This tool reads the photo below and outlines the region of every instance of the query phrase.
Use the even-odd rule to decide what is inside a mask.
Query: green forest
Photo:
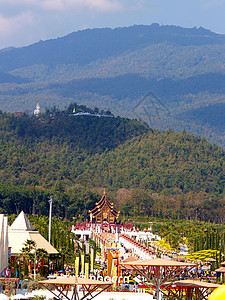
[[[88,217],[88,212],[100,198],[105,187],[107,196],[121,212],[121,217],[128,218],[135,216],[195,220],[210,222],[224,223],[224,189],[225,151],[221,148],[208,142],[203,138],[194,136],[185,132],[177,133],[172,130],[160,131],[151,128],[139,121],[118,117],[74,116],[73,110],[93,113],[94,110],[73,103],[63,110],[59,110],[55,108],[49,109],[39,117],[6,113],[1,112],[0,117],[0,212],[7,214],[18,214],[22,209],[27,214],[48,216],[49,196],[53,195],[53,216],[70,220],[74,218],[82,220]],[[96,107],[95,112],[99,111]]]

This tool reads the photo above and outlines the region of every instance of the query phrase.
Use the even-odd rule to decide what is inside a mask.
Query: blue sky
[[[40,40],[44,40],[63,36],[74,31],[90,28],[112,27],[112,28],[137,24],[144,24],[149,25],[153,23],[158,23],[164,25],[177,25],[183,27],[188,27],[201,26],[215,32],[225,34],[225,0],[0,0],[0,49],[11,46],[19,47],[31,44]]]

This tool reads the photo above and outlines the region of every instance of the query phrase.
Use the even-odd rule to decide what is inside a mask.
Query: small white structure
[[[7,217],[2,214],[0,214],[0,275],[8,266],[8,217]]]
[[[133,238],[138,241],[157,240],[161,240],[161,239],[158,235],[154,235],[152,232],[146,231],[148,232],[141,231],[137,231],[134,229],[133,231],[123,230],[120,232],[123,234],[125,234],[131,238]]]
[[[36,110],[35,108],[34,113],[35,116],[39,116],[42,112],[40,108],[39,102],[36,106]]]
[[[71,231],[77,235],[77,237],[81,239],[82,240],[86,241],[91,238],[92,234],[92,230],[84,229],[85,230],[79,229],[75,229],[73,225],[72,227],[72,230]]]
[[[188,255],[189,254],[188,251],[188,246],[185,244],[183,244],[179,243],[180,251],[178,254],[179,255]]]

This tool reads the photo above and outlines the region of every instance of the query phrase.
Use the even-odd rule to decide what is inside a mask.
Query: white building
[[[42,113],[40,107],[39,102],[36,106],[36,109],[34,111],[34,115],[37,116],[38,116]]]
[[[4,270],[8,267],[8,217],[7,217],[2,214],[0,214],[0,276]]]
[[[8,229],[9,241],[11,248],[11,258],[20,256],[22,248],[23,248],[27,240],[31,240],[35,242],[36,244],[36,249],[43,248],[49,253],[47,254],[52,254],[56,255],[60,253],[41,235],[38,231],[36,231],[31,223],[28,218],[22,210],[21,212],[17,217],[13,223]]]

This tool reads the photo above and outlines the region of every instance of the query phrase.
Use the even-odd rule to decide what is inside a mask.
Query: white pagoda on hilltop
[[[35,116],[39,116],[42,112],[40,108],[40,104],[39,103],[36,105],[36,109],[34,110],[34,114]]]

